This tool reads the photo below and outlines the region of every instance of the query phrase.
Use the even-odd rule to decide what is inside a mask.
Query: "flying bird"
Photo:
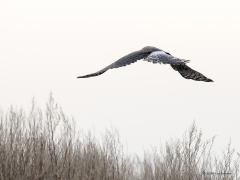
[[[123,57],[106,67],[94,73],[76,77],[79,78],[85,78],[97,76],[102,74],[111,69],[117,68],[132,64],[141,59],[145,61],[151,62],[155,64],[157,63],[162,64],[169,64],[174,70],[179,72],[181,76],[187,79],[191,79],[197,81],[213,82],[213,81],[202,74],[192,69],[186,65],[189,61],[184,59],[178,58],[173,56],[169,53],[155,47],[149,46],[147,46],[141,49],[142,50],[135,51]]]

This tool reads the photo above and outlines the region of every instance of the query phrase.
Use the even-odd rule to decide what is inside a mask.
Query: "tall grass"
[[[214,142],[214,138],[204,140],[201,131],[197,129],[194,123],[188,130],[183,138],[175,140],[175,142],[167,143],[161,147],[145,153],[143,157],[139,157],[125,154],[117,132],[111,131],[107,131],[101,140],[97,139],[90,133],[83,134],[76,130],[74,120],[67,117],[59,106],[55,102],[51,96],[44,110],[36,106],[33,101],[30,113],[20,109],[16,109],[12,107],[6,112],[0,114],[0,179],[3,180],[35,180],[43,180],[51,179],[60,180],[163,180],[221,179],[223,180],[234,179],[240,179],[239,173],[240,167],[240,157],[229,144],[226,150],[221,157],[216,157],[212,152],[212,147]]]

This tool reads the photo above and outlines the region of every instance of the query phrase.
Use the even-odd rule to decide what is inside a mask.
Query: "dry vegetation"
[[[205,141],[202,137],[202,133],[193,124],[184,137],[162,147],[145,153],[144,158],[125,154],[116,132],[108,131],[102,139],[98,141],[90,132],[84,135],[79,133],[75,128],[74,121],[66,116],[58,105],[54,101],[51,96],[44,111],[32,104],[31,112],[27,113],[22,110],[11,108],[5,113],[0,113],[0,179],[7,180],[29,180],[37,179],[42,180],[52,179],[71,180],[77,179],[82,180],[169,180],[220,179],[224,180],[231,179],[240,179],[239,173],[240,167],[239,155],[229,145],[221,157],[215,157],[211,150],[214,142],[214,137]]]

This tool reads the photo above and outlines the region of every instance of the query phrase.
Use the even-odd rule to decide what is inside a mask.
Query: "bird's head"
[[[147,46],[143,48],[142,47],[142,51],[146,52],[150,52],[150,53],[155,51],[159,51],[160,49],[157,48],[152,46]]]

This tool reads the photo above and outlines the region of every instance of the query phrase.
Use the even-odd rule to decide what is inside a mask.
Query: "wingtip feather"
[[[211,79],[209,79],[205,82],[215,82]]]

